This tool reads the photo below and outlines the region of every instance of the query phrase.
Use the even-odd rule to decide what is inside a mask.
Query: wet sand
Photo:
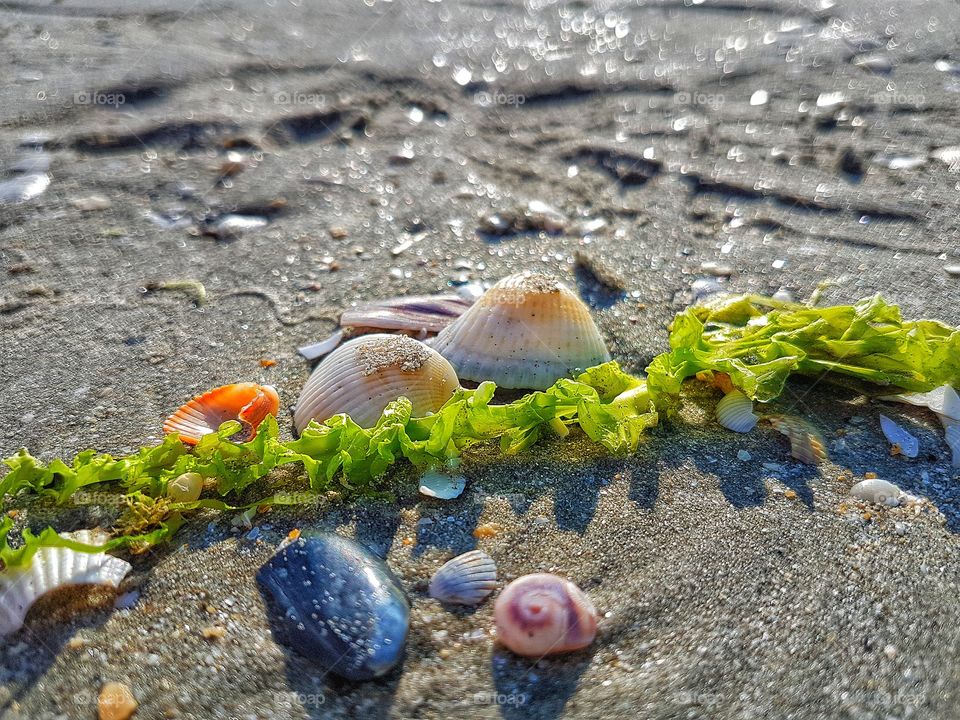
[[[635,372],[666,347],[668,321],[690,301],[693,281],[716,274],[726,290],[805,295],[830,279],[824,302],[848,302],[879,291],[910,315],[960,323],[960,280],[944,269],[959,262],[957,199],[960,137],[960,11],[954,3],[804,2],[670,2],[630,5],[444,2],[433,3],[213,4],[124,2],[7,3],[0,11],[0,37],[10,80],[0,88],[0,384],[0,452],[26,446],[46,460],[90,447],[121,454],[158,439],[161,419],[194,392],[239,379],[274,383],[288,411],[310,369],[295,348],[326,336],[342,310],[363,299],[440,291],[467,281],[491,282],[524,268],[560,274],[587,299],[615,358]],[[130,609],[96,612],[54,625],[38,617],[0,649],[0,718],[90,718],[103,681],[125,681],[142,704],[137,718],[505,717],[510,718],[956,718],[959,697],[958,488],[935,416],[915,408],[883,405],[823,382],[793,381],[774,409],[803,415],[823,430],[833,461],[813,471],[792,461],[781,437],[769,430],[733,438],[711,421],[716,394],[694,387],[677,422],[658,428],[631,458],[612,458],[582,438],[543,443],[519,458],[474,453],[464,496],[448,503],[419,497],[409,469],[389,476],[400,500],[279,510],[257,517],[253,536],[216,514],[198,516],[169,546],[135,560],[129,588],[140,594]],[[405,664],[383,680],[354,686],[326,676],[275,642],[254,574],[284,534],[294,528],[340,529],[385,554],[414,600]],[[587,651],[531,664],[497,647],[488,633],[493,606],[451,613],[426,596],[426,581],[443,560],[476,546],[492,554],[506,579],[538,570],[567,575],[589,593],[603,616],[599,640]],[[925,500],[920,507],[879,511],[850,502],[848,489],[871,471]],[[903,422],[921,439],[919,458],[890,457],[877,424],[880,411]],[[77,528],[106,519],[85,506],[60,510],[32,501],[21,519],[32,527],[54,517]],[[547,202],[566,219],[547,233],[510,220],[531,201]],[[621,277],[625,293],[607,293],[574,259]],[[203,283],[205,302],[189,289],[161,289],[186,280]],[[483,522],[502,526],[492,539],[473,536]],[[227,628],[219,642],[201,636],[211,625]]]

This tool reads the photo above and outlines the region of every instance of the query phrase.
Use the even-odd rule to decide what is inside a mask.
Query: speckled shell
[[[64,547],[42,547],[34,556],[29,567],[23,569],[13,568],[0,572],[0,636],[12,634],[21,628],[30,607],[44,594],[62,587],[74,585],[99,585],[117,587],[131,569],[131,565],[122,559],[103,553],[83,553]],[[84,530],[73,533],[64,533],[63,536],[81,543],[94,545],[103,543],[106,539],[105,534]]]
[[[759,418],[753,412],[753,403],[748,397],[738,390],[731,390],[718,403],[716,407],[716,415],[718,423],[727,429],[740,433],[747,433],[755,428]]]
[[[878,478],[870,478],[857,483],[850,489],[850,494],[859,500],[892,507],[899,505],[901,501],[902,491],[894,484]]]
[[[243,428],[235,439],[239,441],[248,441],[256,435],[256,429],[268,414],[276,416],[279,409],[279,396],[272,386],[253,383],[237,383],[219,387],[197,396],[169,416],[164,423],[163,429],[166,434],[177,434],[184,443],[192,445],[197,443],[202,436],[217,431],[222,422],[238,420]]]
[[[547,655],[572,651],[586,647],[592,643],[596,635],[598,618],[591,600],[572,582],[552,574],[533,574],[520,577],[509,584],[496,599],[494,615],[499,642],[518,655],[538,658]]]
[[[492,558],[484,552],[474,550],[455,557],[446,563],[433,575],[429,587],[430,596],[444,603],[467,605],[477,605],[497,587],[497,568]]]
[[[313,418],[321,422],[339,413],[347,413],[358,425],[371,428],[377,422],[386,406],[403,395],[412,402],[414,416],[421,416],[439,409],[453,394],[460,384],[452,365],[438,353],[417,340],[404,336],[381,334],[373,334],[354,339],[340,346],[320,363],[306,382],[296,406],[294,420],[298,432],[302,431]]]
[[[560,378],[610,360],[610,355],[586,305],[566,286],[553,277],[525,272],[506,277],[491,288],[459,318],[442,330],[430,344],[450,361],[461,378],[478,382],[490,380],[505,388],[546,389]]]
[[[828,458],[825,444],[819,432],[806,420],[792,416],[769,416],[765,419],[770,421],[773,427],[790,440],[791,454],[795,459],[807,464],[820,464]]]
[[[896,445],[899,449],[901,454],[908,458],[917,458],[919,447],[918,439],[903,428],[894,421],[881,413],[880,418],[881,428],[886,438],[892,445]]]
[[[282,639],[297,651],[325,669],[349,680],[366,680],[386,674],[401,660],[409,627],[409,604],[399,583],[386,564],[357,542],[330,532],[307,538],[300,538],[286,544],[262,567],[257,576],[260,584],[273,598],[277,612],[273,617],[274,630],[282,629]]]

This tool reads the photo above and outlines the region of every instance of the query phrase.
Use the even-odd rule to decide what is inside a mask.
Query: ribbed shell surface
[[[303,430],[312,418],[321,422],[339,413],[346,413],[363,428],[375,425],[386,405],[404,395],[412,402],[414,416],[421,416],[439,409],[453,394],[459,385],[456,373],[450,363],[434,350],[409,337],[384,334],[374,334],[357,338],[342,345],[324,359],[316,368],[306,382],[296,406],[294,420],[298,432]]]
[[[5,571],[0,579],[0,637],[15,632],[21,627],[29,609],[35,601],[46,593],[65,586],[94,584],[116,587],[131,569],[131,565],[122,559],[103,553],[85,553],[62,547],[42,547],[33,557],[30,566],[23,570],[13,569]],[[88,530],[64,535],[78,542],[89,544],[102,543],[106,538]]]
[[[737,389],[726,393],[716,406],[716,416],[719,424],[728,429],[740,433],[748,433],[757,425],[758,417],[753,411],[753,401]]]
[[[478,382],[490,380],[505,388],[546,389],[560,378],[610,360],[610,355],[586,305],[567,287],[553,277],[529,273],[519,273],[503,279],[485,293],[471,308],[438,334],[431,345],[451,362],[460,378]]]

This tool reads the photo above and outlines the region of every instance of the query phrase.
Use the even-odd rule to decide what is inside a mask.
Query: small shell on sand
[[[726,394],[718,403],[716,407],[716,417],[720,425],[735,432],[742,433],[750,432],[757,424],[759,418],[753,411],[753,403],[748,397],[738,390],[734,389]]]
[[[33,557],[30,565],[24,568],[9,568],[0,573],[0,637],[11,634],[20,629],[31,606],[43,595],[66,586],[79,585],[102,585],[116,588],[131,569],[131,565],[122,559],[103,553],[89,553],[76,551],[66,547],[41,547]],[[73,533],[64,533],[64,537],[81,543],[95,545],[102,544],[107,538],[103,532],[83,530]]]
[[[885,415],[881,414],[880,419],[881,428],[887,440],[893,445],[899,448],[899,453],[905,457],[910,458],[916,458],[919,450],[919,444],[917,438],[908,432],[894,421]]]
[[[269,415],[276,416],[279,409],[279,396],[272,386],[247,382],[218,387],[195,397],[168,417],[162,428],[166,434],[177,434],[184,443],[194,446],[204,435],[216,432],[222,423],[233,420],[240,421],[242,428],[236,441],[245,442],[255,438],[257,426]]]
[[[498,640],[516,654],[528,657],[539,657],[581,649],[591,644],[596,636],[598,617],[592,602],[574,583],[555,575],[543,573],[523,576],[510,583],[497,598],[494,609]]]
[[[854,485],[850,490],[851,496],[863,501],[895,508],[901,503],[903,493],[897,486],[887,481],[877,478],[869,478]]]
[[[427,496],[443,500],[453,499],[461,495],[465,488],[466,480],[464,476],[459,474],[453,475],[434,469],[427,469],[421,479],[419,489],[420,493]]]
[[[822,437],[813,425],[804,419],[793,416],[778,415],[780,416],[767,416],[767,420],[771,423],[774,428],[789,439],[791,447],[791,455],[796,459],[806,464],[819,464],[825,461],[828,457],[825,444]]]
[[[107,682],[101,689],[98,700],[98,714],[99,720],[129,720],[134,714],[138,708],[138,704],[130,689],[124,684],[117,682]]]
[[[477,605],[497,587],[497,568],[492,558],[485,552],[474,550],[455,557],[446,563],[433,575],[429,587],[430,596],[445,603],[467,605]]]

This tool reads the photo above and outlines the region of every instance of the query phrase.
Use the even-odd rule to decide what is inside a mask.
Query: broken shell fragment
[[[586,305],[565,285],[552,276],[523,272],[504,278],[491,288],[461,316],[438,334],[430,344],[449,360],[461,378],[478,382],[489,380],[504,388],[547,389],[558,379],[610,360],[610,355]]]
[[[274,387],[252,383],[238,383],[219,387],[197,396],[168,417],[162,428],[166,434],[177,434],[184,443],[194,445],[205,435],[216,432],[222,423],[229,421],[240,421],[242,429],[233,440],[245,442],[255,438],[257,428],[268,415],[276,415],[279,409],[279,397]]]
[[[403,395],[412,402],[414,416],[422,416],[438,410],[460,385],[452,365],[438,353],[417,340],[404,336],[375,334],[360,337],[343,344],[321,362],[308,379],[302,391],[294,413],[295,426],[300,433],[312,419],[322,422],[337,414],[346,413],[360,426],[371,427],[376,424],[386,406]]]
[[[505,646],[516,654],[528,657],[538,657],[581,649],[591,644],[596,636],[598,618],[596,610],[587,595],[570,581],[552,574],[525,575],[510,583],[495,601],[494,614],[498,638]]]
[[[477,605],[497,587],[497,570],[495,562],[488,554],[481,551],[474,550],[455,557],[446,563],[434,573],[429,586],[429,595],[443,603],[466,605]]]
[[[952,386],[945,384],[925,393],[910,393],[880,397],[881,400],[900,402],[928,408],[941,416],[945,416],[956,421],[960,421],[960,396]]]
[[[445,473],[435,469],[427,469],[420,480],[419,492],[424,495],[443,500],[453,499],[461,495],[465,488],[466,480],[463,475]]]
[[[90,553],[78,551],[65,547],[41,547],[33,557],[29,566],[8,568],[0,573],[0,637],[11,634],[20,629],[30,608],[39,598],[47,593],[67,586],[88,585],[101,585],[116,588],[131,569],[131,565],[122,559],[103,553]],[[101,532],[84,530],[73,533],[63,533],[62,537],[81,543],[95,545],[104,543],[107,537]]]
[[[902,492],[896,485],[878,478],[870,478],[857,483],[851,488],[850,493],[853,497],[863,501],[890,507],[894,507],[900,504]]]
[[[880,414],[880,420],[881,428],[887,440],[895,447],[899,449],[899,454],[909,458],[916,458],[919,450],[919,444],[917,438],[911,434],[887,416]]]
[[[822,437],[813,425],[807,421],[798,417],[781,415],[767,417],[774,428],[789,439],[791,447],[791,455],[796,459],[806,464],[820,464],[828,458],[825,444]]]
[[[757,424],[759,418],[753,411],[753,402],[748,397],[738,390],[731,390],[718,403],[716,407],[716,415],[718,423],[727,429],[740,433],[746,433],[754,429]]]

